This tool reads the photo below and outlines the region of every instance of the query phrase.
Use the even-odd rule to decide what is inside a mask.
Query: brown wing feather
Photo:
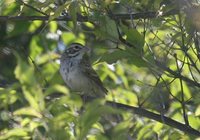
[[[96,72],[91,66],[89,59],[87,55],[86,56],[85,54],[84,59],[82,59],[81,64],[84,68],[82,69],[84,74],[86,74],[89,78],[95,82],[98,87],[99,85],[99,87],[105,94],[109,91],[103,86],[103,84]]]

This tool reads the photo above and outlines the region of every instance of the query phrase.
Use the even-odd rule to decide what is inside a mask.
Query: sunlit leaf
[[[196,117],[197,116],[200,116],[200,106],[198,106],[195,112]]]
[[[44,108],[44,103],[42,90],[40,86],[38,85],[37,81],[34,76],[34,68],[23,61],[17,53],[14,54],[16,55],[18,62],[18,64],[15,70],[15,74],[17,79],[19,79],[20,83],[21,83],[23,92],[25,96],[26,100],[28,100],[29,104],[34,108],[37,110],[43,110]]]
[[[40,21],[33,21],[29,27],[29,31],[31,32],[35,32],[33,31],[37,30],[37,28],[43,23]]]
[[[50,62],[51,61],[55,60],[61,57],[57,54],[55,53],[49,53],[47,54],[46,54],[38,56],[35,63],[37,63],[39,65]]]
[[[10,130],[6,133],[4,133],[4,134],[0,136],[0,139],[3,139],[1,140],[6,139],[10,139],[14,137],[19,137],[24,138],[22,137],[27,137],[29,132],[27,129],[23,128],[16,128],[11,130]]]
[[[29,77],[33,77],[34,70],[33,67],[30,66],[25,62],[21,59],[19,55],[15,53],[16,56],[18,61],[18,64],[15,70],[15,74],[17,79],[19,79],[22,84],[27,84],[29,85],[34,84],[36,83],[35,78],[31,78]]]
[[[129,121],[123,121],[125,122],[118,123],[115,127],[112,132],[112,136],[115,137],[116,140],[127,139],[129,138],[127,137],[130,137],[128,133],[129,127],[131,127],[133,124]]]
[[[27,115],[34,116],[40,118],[42,118],[42,114],[41,114],[38,112],[36,112],[38,111],[33,108],[29,107],[26,107],[24,108],[19,109],[14,112],[14,115]]]
[[[137,136],[138,136],[138,140],[141,140],[147,138],[152,135],[154,135],[152,133],[154,132],[150,131],[148,131],[152,128],[152,124],[148,124],[150,125],[144,125],[144,126],[139,132]]]
[[[46,96],[50,94],[55,92],[59,92],[65,94],[67,94],[69,92],[66,87],[67,86],[56,85],[54,85],[52,86],[45,91],[45,94]]]
[[[30,43],[30,58],[34,60],[39,54],[40,56],[40,54],[43,50],[43,48],[41,46],[40,41],[38,36],[34,37],[33,37]]]
[[[5,88],[0,88],[0,100],[1,100],[0,104],[0,108],[6,107],[7,105],[11,105],[15,103],[18,99],[17,95],[17,91],[11,88],[12,89],[5,89],[7,88],[3,89]]]

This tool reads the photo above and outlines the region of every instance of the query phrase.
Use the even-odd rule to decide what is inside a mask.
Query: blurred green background
[[[200,121],[199,117],[200,113],[200,46],[199,42],[200,16],[199,0],[174,0],[97,0],[93,1],[89,0],[60,0],[56,1],[52,0],[28,0],[24,1],[18,0],[2,0],[0,3],[0,139],[19,140],[25,139],[42,140],[85,140],[122,140],[135,139],[139,140],[148,139],[193,139],[197,137],[185,133],[166,125],[138,115],[122,109],[117,109],[104,105],[104,102],[100,100],[95,100],[86,104],[76,93],[71,93],[64,83],[59,73],[59,58],[65,46],[67,47],[70,43],[77,42],[84,44],[91,48],[91,60],[94,68],[109,91],[106,100],[118,102],[128,105],[144,108],[154,113],[164,115],[179,122],[184,123],[199,131],[200,129]],[[120,121],[113,121],[104,117],[112,114],[121,116]],[[43,17],[39,20],[32,20],[35,16]],[[48,14],[50,18],[47,20],[41,20]],[[130,14],[138,14],[138,17]],[[15,20],[10,20],[15,16]],[[61,16],[62,20],[58,20]]]

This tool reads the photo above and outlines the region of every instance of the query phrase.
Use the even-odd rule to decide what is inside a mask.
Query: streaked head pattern
[[[79,43],[74,43],[70,45],[69,46],[65,51],[64,54],[65,52],[66,57],[70,58],[75,57],[81,57],[90,50],[88,47],[86,47]]]

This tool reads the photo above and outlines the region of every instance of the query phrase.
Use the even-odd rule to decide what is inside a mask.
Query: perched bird
[[[88,54],[91,50],[89,48],[78,43],[72,43],[64,52],[61,56],[60,63],[60,73],[63,79],[67,85],[71,90],[76,92],[80,92],[81,95],[95,98],[98,97],[104,97],[108,91],[107,90],[103,85],[99,77],[91,65]]]

